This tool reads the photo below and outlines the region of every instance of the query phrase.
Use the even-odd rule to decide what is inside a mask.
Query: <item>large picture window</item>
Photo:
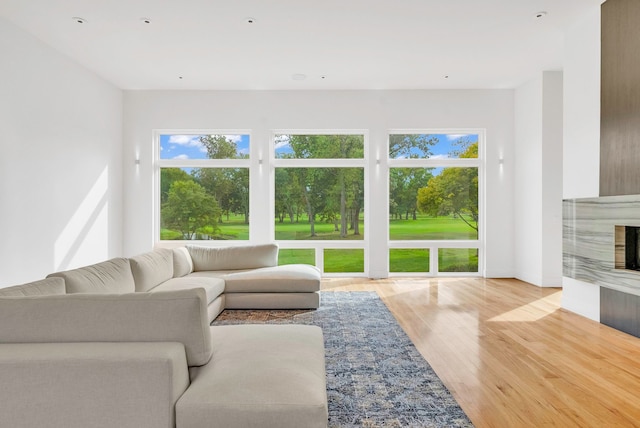
[[[327,274],[346,272],[364,273],[364,243],[366,230],[365,217],[365,136],[361,134],[346,133],[342,134],[276,133],[274,137],[274,237],[285,249],[290,241],[306,241],[305,246],[315,249],[316,260]],[[345,260],[352,260],[355,253],[359,261],[345,265]],[[346,244],[336,245],[337,240]]]
[[[250,139],[248,134],[218,134],[212,133],[184,134],[160,133],[158,137],[158,156],[159,178],[158,195],[159,215],[158,222],[160,240],[249,240],[249,204],[250,200],[249,169],[249,145]]]
[[[196,241],[214,246],[275,241],[279,246],[278,264],[314,264],[329,276],[470,276],[479,274],[484,259],[483,222],[484,132],[480,130],[437,131],[404,129],[376,135],[376,140],[369,141],[368,130],[272,130],[270,139],[251,141],[250,132],[237,130],[155,131],[155,201],[154,228],[157,242],[168,247]]]
[[[440,273],[445,272],[457,272],[478,273],[479,228],[479,154],[480,134],[418,133],[390,133],[389,138],[389,233],[390,258],[389,263],[391,273],[422,272]],[[430,257],[425,257],[425,250],[430,250]],[[469,248],[461,248],[467,242]]]

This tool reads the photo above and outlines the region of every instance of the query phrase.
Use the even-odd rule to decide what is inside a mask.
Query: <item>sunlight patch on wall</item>
[[[109,243],[108,230],[108,165],[103,170],[56,240],[54,247],[54,265],[56,271],[68,269],[85,264],[89,264],[101,259],[108,259],[108,247]]]

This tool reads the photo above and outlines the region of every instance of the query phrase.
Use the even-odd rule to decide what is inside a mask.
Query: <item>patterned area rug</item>
[[[473,427],[470,421],[430,366],[420,354],[375,292],[321,292],[321,308],[313,311],[270,311],[226,310],[211,325],[262,323],[308,324],[321,326],[324,333],[326,353],[327,389],[329,408],[329,427]]]

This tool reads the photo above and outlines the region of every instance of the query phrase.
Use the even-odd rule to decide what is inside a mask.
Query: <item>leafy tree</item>
[[[245,158],[249,156],[245,155],[239,155],[237,151],[237,144],[223,135],[209,135],[205,136],[201,136],[200,141],[207,150],[208,159],[228,159]]]
[[[389,141],[389,158],[393,159],[400,158],[429,158],[432,154],[431,147],[438,143],[437,137],[423,134],[391,134]]]
[[[249,170],[246,168],[199,168],[193,172],[195,180],[206,189],[208,193],[214,197],[220,206],[220,216],[219,221],[222,222],[222,216],[226,215],[228,220],[230,213],[243,214],[247,225],[249,220]]]
[[[288,216],[291,223],[298,222],[298,214],[305,211],[304,200],[302,193],[300,182],[300,176],[299,169],[295,168],[276,168],[275,173],[275,204],[276,216],[282,224],[284,217]]]
[[[478,230],[478,168],[451,167],[443,169],[441,174],[432,178],[426,187],[419,189],[417,197],[417,205],[419,210],[434,216],[452,214],[462,220],[473,229]],[[478,142],[471,144],[460,154],[460,158],[476,158],[478,151]]]
[[[185,171],[180,168],[161,168],[160,174],[161,174],[160,184],[161,190],[161,204],[163,204],[167,201],[169,189],[170,189],[172,184],[177,181],[187,181],[192,180],[192,177]]]
[[[220,217],[217,221],[222,222],[222,216],[226,214],[227,220],[232,213],[243,215],[245,224],[249,224],[249,171],[245,168],[202,168],[194,171],[194,177],[210,194],[214,196],[220,207]],[[200,141],[205,148],[209,159],[246,159],[249,155],[238,153],[236,142],[223,135],[208,135],[200,137]]]
[[[416,197],[419,189],[426,186],[429,181],[432,177],[431,168],[391,168],[390,173],[390,214],[402,218],[403,212],[405,215],[405,219],[409,219],[410,213],[416,221],[417,201]]]
[[[196,239],[198,231],[202,228],[207,226],[213,228],[214,231],[218,230],[217,221],[220,215],[220,210],[216,201],[211,195],[207,194],[204,188],[200,185],[192,180],[174,181],[168,192],[167,201],[162,205],[161,212],[162,221],[166,227],[175,229],[180,231],[184,239]]]
[[[342,168],[301,168],[295,175],[299,188],[298,193],[287,186],[286,178],[293,179],[293,174],[276,176],[276,198],[287,197],[290,207],[296,194],[301,194],[310,224],[310,235],[315,237],[315,226],[316,216],[327,222],[332,222],[342,238],[346,237],[349,229],[354,230],[354,234],[360,234],[357,226],[363,202],[364,177],[358,169]],[[364,149],[364,141],[362,135],[289,135],[287,139],[293,153],[289,156],[280,156],[298,159],[319,159],[362,158]],[[284,200],[276,200],[276,210],[281,210],[288,205]],[[348,220],[352,216],[351,227]]]

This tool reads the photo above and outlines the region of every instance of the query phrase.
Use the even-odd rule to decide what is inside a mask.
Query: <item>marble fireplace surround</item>
[[[616,241],[616,226],[640,226],[640,195],[625,195],[623,196],[608,196],[592,198],[570,199],[563,201],[563,272],[564,276],[621,292],[640,296],[640,271],[626,270],[620,263],[620,258],[624,256],[624,239],[621,235],[622,228],[618,227],[618,237]],[[616,252],[618,263],[616,269]]]

